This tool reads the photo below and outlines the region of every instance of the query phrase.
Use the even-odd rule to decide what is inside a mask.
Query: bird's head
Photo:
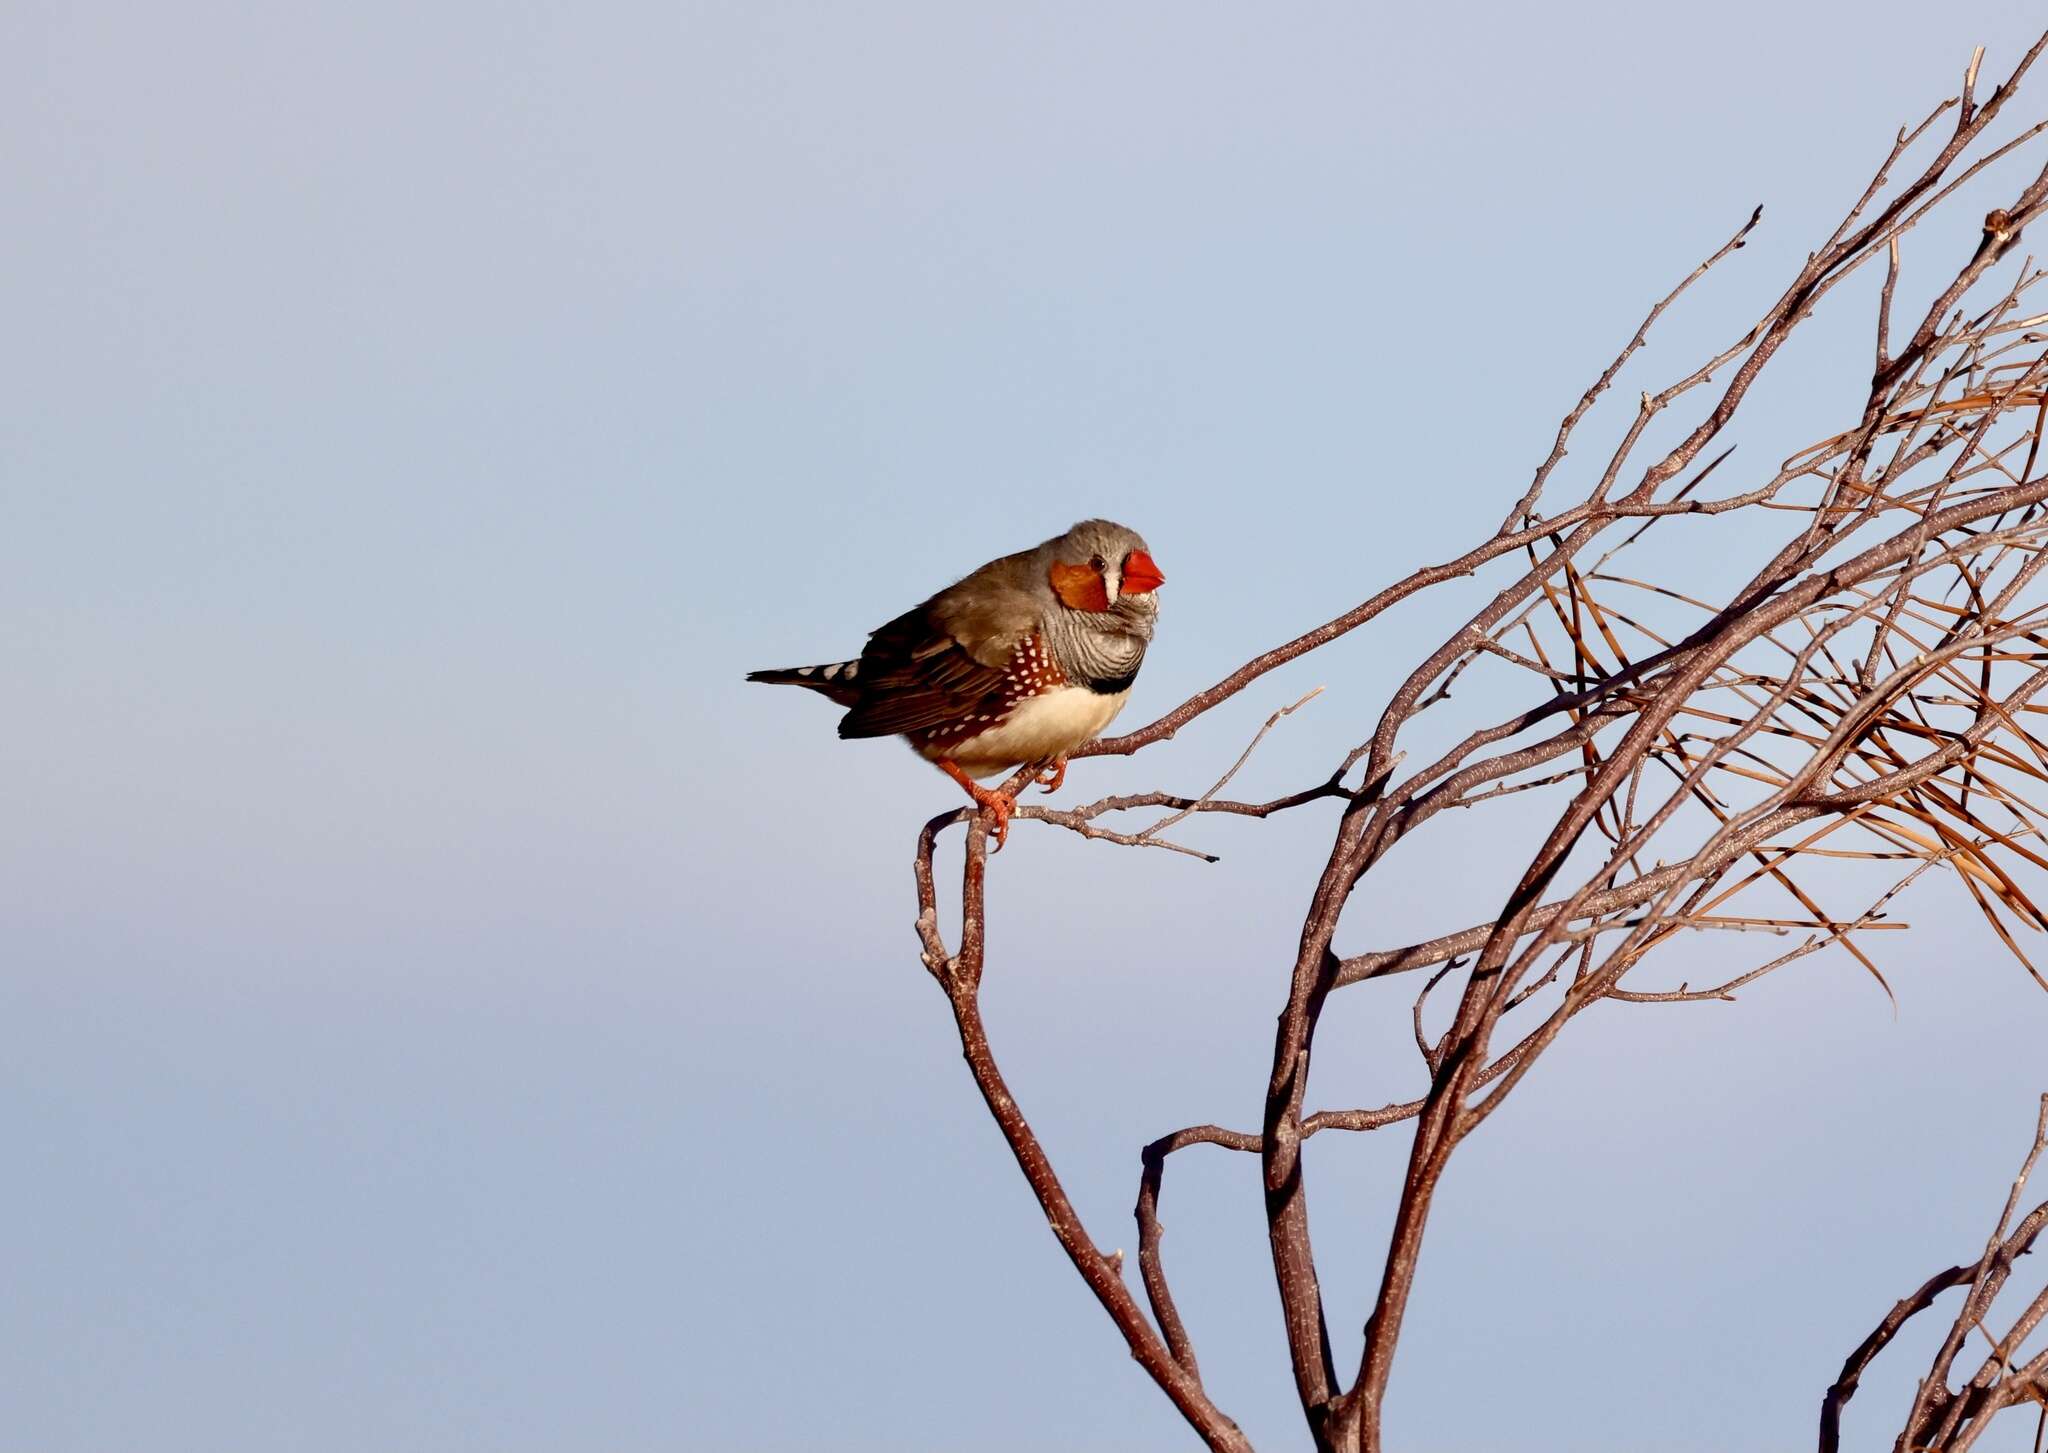
[[[1159,610],[1155,591],[1165,580],[1141,536],[1129,528],[1105,519],[1084,520],[1042,547],[1049,587],[1062,606],[1090,618],[1086,623],[1095,628],[1150,640]]]

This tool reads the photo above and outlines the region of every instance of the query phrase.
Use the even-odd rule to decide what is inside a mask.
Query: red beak
[[[1119,593],[1126,595],[1149,593],[1165,582],[1165,578],[1149,554],[1141,549],[1130,553],[1124,562]]]

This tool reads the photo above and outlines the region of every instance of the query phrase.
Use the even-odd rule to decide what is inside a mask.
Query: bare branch
[[[1149,1321],[1082,1226],[994,1062],[980,1015],[988,820],[963,809],[925,825],[914,864],[922,961],[949,997],[970,1071],[1058,1239],[1139,1362],[1211,1447],[1245,1448],[1242,1433],[1210,1402],[1162,1261],[1159,1210],[1167,1158],[1196,1143],[1257,1155],[1289,1364],[1308,1430],[1323,1453],[1382,1453],[1383,1401],[1438,1187],[1448,1161],[1592,1003],[1717,1003],[1800,958],[1839,949],[1890,990],[1869,944],[1906,928],[1888,915],[1895,898],[1933,868],[1954,873],[2003,947],[2034,973],[2020,937],[2048,926],[2032,876],[2048,868],[2048,741],[2030,726],[2048,707],[2048,476],[2035,473],[2048,425],[2048,315],[2024,306],[2044,274],[2025,261],[2004,285],[1991,280],[2027,225],[2048,210],[2048,165],[2010,189],[1968,248],[1923,285],[1905,290],[1905,233],[2048,129],[2046,121],[1994,146],[1985,133],[2048,43],[2046,34],[1981,101],[1979,50],[1956,96],[1901,130],[1853,204],[1740,335],[1629,403],[1615,388],[1655,324],[1759,226],[1757,212],[1666,293],[1565,415],[1549,451],[1491,534],[1243,664],[1147,725],[1076,755],[1129,755],[1177,733],[1267,673],[1369,623],[1413,595],[1484,576],[1455,631],[1417,646],[1361,746],[1308,788],[1260,803],[1221,796],[1276,724],[1317,693],[1273,713],[1216,783],[1194,797],[1151,790],[1014,813],[1093,840],[1215,859],[1164,835],[1205,812],[1264,819],[1328,798],[1340,808],[1325,862],[1303,909],[1256,1133],[1193,1125],[1146,1146],[1135,1212]],[[1413,1125],[1392,1232],[1354,1375],[1339,1375],[1309,1229],[1303,1144],[1322,1129],[1371,1130]],[[1864,1366],[1947,1288],[1968,1286],[1967,1305],[1907,1422],[1912,1443],[1965,1449],[1993,1412],[2048,1392],[2048,1355],[2016,1365],[2021,1338],[2048,1318],[2048,1293],[2021,1311],[1964,1390],[1947,1390],[1952,1363],[2038,1222],[2010,1223],[2018,1188],[1983,1259],[1930,1278],[1852,1356],[1823,1409],[1823,1449]],[[1815,444],[1723,484],[1728,430],[1792,339],[1847,279],[1881,258],[1870,376],[1853,411],[1812,430]],[[1466,928],[1408,946],[1340,958],[1334,944],[1359,882],[1424,829],[1551,803],[1540,845],[1508,882],[1454,881],[1441,895]],[[1373,1110],[1304,1113],[1317,1027],[1331,991],[1413,969],[1429,971],[1408,1015],[1427,1082],[1418,1096]],[[1637,986],[1628,975],[1674,938],[1701,933],[1801,935],[1788,949],[1704,988]],[[1712,521],[1741,512],[1769,539],[1735,588],[1690,574]],[[940,934],[932,864],[938,835],[967,824],[958,950]],[[1547,518],[1537,508],[1562,488],[1572,441],[1595,409],[1614,410],[1616,439]],[[1815,859],[1885,866],[1861,912],[1829,907],[1840,880],[1808,873]],[[1407,766],[1414,718],[1439,706],[1446,728],[1416,769]],[[1424,1008],[1440,984],[1457,995],[1448,1026],[1432,1038]],[[1128,832],[1102,819],[1147,808],[1165,815]],[[1506,716],[1472,710],[1512,682]],[[1642,541],[1643,549],[1625,577],[1606,566]],[[1932,297],[1917,317],[1898,314],[1900,295]]]
[[[1979,1330],[2018,1257],[2028,1253],[2048,1220],[2048,1201],[2042,1202],[2016,1224],[2013,1220],[2031,1174],[2048,1143],[2048,1093],[2041,1097],[2034,1138],[1983,1252],[1974,1262],[1962,1263],[1937,1272],[1912,1293],[1900,1300],[1846,1360],[1841,1373],[1822,1398],[1819,1453],[1839,1453],[1841,1412],[1858,1389],[1862,1374],[1911,1319],[1930,1309],[1942,1293],[1957,1287],[1970,1288],[1908,1410],[1898,1446],[1933,1453],[1969,1449],[1999,1411],[2039,1397],[2043,1357],[2015,1370],[2009,1354],[2048,1311],[2048,1290],[2037,1297],[2004,1338],[1991,1339],[1992,1352],[1976,1375],[1960,1392],[1949,1389],[1948,1374],[1971,1329]]]

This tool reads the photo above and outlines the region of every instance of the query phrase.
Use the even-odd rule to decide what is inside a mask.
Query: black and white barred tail
[[[857,659],[839,662],[793,668],[762,670],[749,673],[746,679],[753,682],[802,686],[817,691],[842,706],[852,706],[858,697],[857,675],[860,663]]]

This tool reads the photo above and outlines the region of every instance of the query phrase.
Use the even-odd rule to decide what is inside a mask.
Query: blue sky
[[[1192,1443],[1066,1267],[975,1098],[911,935],[910,836],[954,789],[893,743],[840,744],[821,702],[742,684],[745,669],[853,654],[868,629],[974,564],[1099,513],[1142,529],[1170,579],[1133,721],[1496,523],[1572,401],[1658,295],[1762,201],[1765,229],[1649,350],[1637,388],[1725,340],[1826,232],[1899,126],[1951,89],[1978,41],[1999,76],[2041,23],[2028,7],[1828,7],[1039,5],[11,3],[0,11],[0,387],[0,762],[0,1137],[14,1171],[1,1208],[0,1449],[1168,1449]],[[1730,1005],[1592,1015],[1460,1157],[1442,1197],[1389,1412],[1404,1449],[1801,1447],[1840,1359],[1903,1290],[1982,1243],[2047,1079],[2048,1005],[1945,886],[1929,884],[1886,954],[1898,1011],[1847,960],[1813,960]],[[1099,1240],[1127,1245],[1140,1144],[1196,1120],[1253,1125],[1290,946],[1330,817],[1190,828],[1219,866],[1021,830],[997,865],[988,1012],[998,1051]],[[1300,1447],[1250,1160],[1197,1150],[1170,1174],[1168,1257],[1214,1393],[1263,1447]],[[1247,792],[1312,781],[1357,738],[1451,597],[1391,616],[1138,761],[1077,765],[1068,794],[1207,783],[1271,708],[1327,685],[1246,770]],[[1318,1239],[1343,1361],[1364,1315],[1406,1143],[1392,1133],[1312,1148]],[[1829,430],[1867,368],[1868,288],[1848,287],[1755,412],[1755,458]],[[1375,878],[1344,937],[1386,942],[1467,921],[1454,890],[1510,869],[1513,844],[1444,834]],[[1414,1091],[1404,992],[1332,1012],[1313,1098],[1366,1105]],[[1930,270],[1974,240],[1968,207],[1907,246]],[[1900,1383],[1873,1380],[1850,1430],[1888,1443]],[[2044,77],[2016,108],[2048,115]]]

